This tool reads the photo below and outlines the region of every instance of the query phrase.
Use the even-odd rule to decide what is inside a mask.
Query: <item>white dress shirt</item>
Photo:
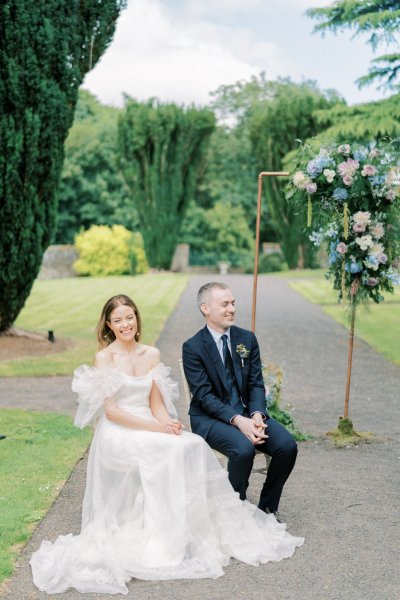
[[[232,354],[230,336],[230,328],[229,328],[224,332],[218,332],[214,330],[207,324],[207,327],[214,340],[216,344],[223,363],[224,365],[223,347],[222,336],[225,335],[227,336],[227,344],[232,356]]]

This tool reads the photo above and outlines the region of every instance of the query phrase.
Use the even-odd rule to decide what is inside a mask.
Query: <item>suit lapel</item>
[[[235,327],[231,325],[230,332],[231,350],[234,369],[236,379],[239,390],[243,389],[242,388],[242,370],[241,361],[239,356],[236,351],[237,344],[241,343],[237,336],[237,331]]]
[[[222,383],[227,391],[228,391],[227,383],[226,379],[225,368],[216,344],[206,325],[202,331],[202,335],[204,344],[207,352],[210,357],[211,361],[215,367],[217,371]]]

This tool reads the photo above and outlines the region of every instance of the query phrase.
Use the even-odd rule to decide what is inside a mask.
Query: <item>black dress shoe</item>
[[[267,514],[273,514],[277,522],[282,523],[282,521],[278,511],[272,511],[267,507],[263,508],[265,509],[260,509]]]

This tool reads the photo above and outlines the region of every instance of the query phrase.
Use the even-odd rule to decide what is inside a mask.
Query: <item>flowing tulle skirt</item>
[[[82,529],[80,535],[59,536],[54,543],[45,540],[31,559],[34,582],[39,589],[50,594],[61,593],[72,587],[81,592],[128,593],[126,582],[133,578],[149,580],[216,578],[223,575],[223,569],[232,557],[251,565],[281,560],[292,555],[296,547],[302,545],[304,539],[287,534],[285,526],[246,501],[241,501],[230,485],[227,475],[211,450],[201,437],[185,432],[180,436],[131,429],[115,425],[103,416],[96,430],[89,456],[87,484],[82,513]],[[142,417],[152,419],[149,409],[142,408]]]

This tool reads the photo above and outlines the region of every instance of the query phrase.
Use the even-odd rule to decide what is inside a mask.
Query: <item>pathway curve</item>
[[[291,559],[254,568],[232,561],[224,577],[214,580],[159,582],[132,581],[129,585],[129,596],[138,600],[248,600],[264,598],[275,600],[394,600],[399,599],[400,573],[398,568],[400,427],[399,410],[400,369],[379,356],[366,344],[358,340],[355,344],[350,411],[357,429],[375,431],[384,441],[336,450],[323,434],[335,425],[342,410],[347,359],[347,333],[317,306],[310,303],[289,287],[288,282],[278,277],[260,277],[258,287],[258,312],[256,330],[262,351],[271,361],[283,365],[285,373],[284,404],[290,404],[301,427],[314,435],[314,439],[301,444],[297,465],[285,488],[280,508],[293,535],[305,535],[306,543]],[[28,560],[43,538],[54,539],[57,535],[79,530],[79,516],[85,478],[85,459],[78,464],[58,498],[22,553],[16,572],[2,594],[8,600],[45,599],[47,595],[36,590],[32,583]],[[61,411],[70,413],[75,409],[68,378],[34,378],[0,381],[0,405],[28,406],[48,410],[60,407]],[[181,343],[203,324],[195,302],[197,290],[207,279],[203,276],[193,276],[157,342],[164,361],[173,367],[174,377],[179,378],[178,361]],[[220,278],[228,283],[237,299],[237,324],[246,327],[250,324],[252,277],[244,275],[234,275]],[[252,472],[249,499],[256,502],[263,477],[259,472]],[[56,596],[68,600],[78,600],[84,596],[73,591]],[[117,596],[91,594],[84,597],[103,600]],[[179,411],[184,415],[183,401]]]

